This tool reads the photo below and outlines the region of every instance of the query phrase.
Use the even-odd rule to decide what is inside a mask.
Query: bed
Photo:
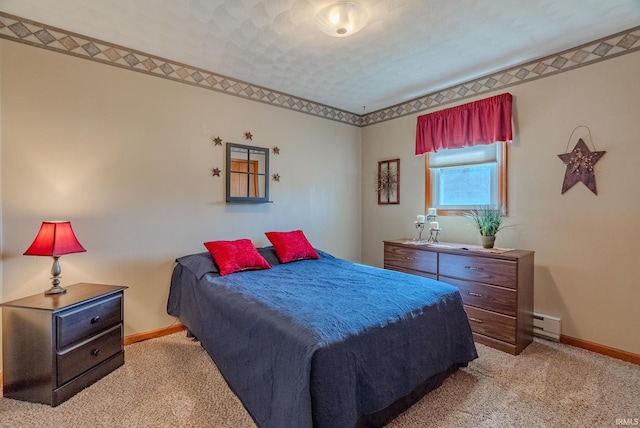
[[[206,252],[179,257],[173,271],[167,307],[168,313],[178,318],[209,354],[230,386],[260,428],[278,428],[382,426],[439,385],[448,375],[478,357],[458,288],[430,279],[349,262],[318,251],[319,259],[280,263],[272,246],[257,250],[272,265],[271,269],[239,272],[221,277],[210,254]]]

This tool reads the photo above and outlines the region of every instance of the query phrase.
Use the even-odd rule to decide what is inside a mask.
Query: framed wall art
[[[400,159],[393,159],[378,162],[378,169],[376,179],[378,198],[378,205],[395,204],[400,204]]]

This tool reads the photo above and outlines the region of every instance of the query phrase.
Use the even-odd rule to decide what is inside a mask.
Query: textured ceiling
[[[321,33],[314,25],[314,13],[330,2],[321,0],[0,0],[0,10],[12,14],[159,56],[358,114],[368,113],[503,69],[567,49],[640,25],[640,0],[359,0],[370,12],[370,23],[360,32],[348,38],[334,38]]]

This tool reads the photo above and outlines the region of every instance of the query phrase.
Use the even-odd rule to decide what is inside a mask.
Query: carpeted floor
[[[640,366],[552,342],[537,340],[517,357],[478,344],[480,358],[447,379],[442,385],[388,425],[393,428],[454,427],[610,427],[622,424],[615,419],[640,419]],[[237,398],[229,389],[214,364],[198,343],[186,338],[184,332],[127,346],[125,365],[56,408],[3,398],[0,399],[0,427],[227,427],[232,428],[255,427],[252,421]]]

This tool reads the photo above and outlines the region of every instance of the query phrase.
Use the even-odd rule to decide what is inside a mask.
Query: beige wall
[[[173,260],[178,256],[205,250],[204,240],[250,238],[257,246],[268,245],[264,231],[302,228],[314,246],[340,257],[356,261],[360,259],[360,128],[291,111],[7,41],[0,41],[1,158],[3,271],[1,291],[5,301],[44,291],[50,284],[51,259],[22,255],[37,233],[42,220],[71,219],[76,234],[88,252],[62,256],[62,286],[84,281],[129,285],[125,295],[125,333],[129,335],[169,325],[175,321],[165,311]],[[281,155],[270,155],[271,172],[280,174],[281,182],[270,182],[271,205],[224,204],[224,178],[211,177],[209,168],[224,168],[224,147],[214,147],[209,138],[218,135],[226,141],[242,143],[245,130],[254,133],[253,144],[264,147],[279,146]]]
[[[516,226],[499,233],[496,246],[535,250],[535,311],[561,317],[563,334],[640,354],[640,336],[637,331],[640,321],[640,281],[637,270],[640,259],[640,168],[640,84],[640,53],[638,52],[510,88],[514,98],[515,138],[509,149],[509,177],[510,223]],[[416,236],[413,224],[416,215],[423,212],[424,194],[424,159],[413,156],[417,114],[364,128],[362,135],[362,259],[364,263],[381,266],[383,259],[383,240]],[[597,149],[607,152],[595,166],[598,195],[594,195],[580,182],[561,196],[561,190],[565,169],[557,155],[571,150],[580,136],[590,145],[588,134],[582,129],[577,131],[566,151],[566,146],[573,129],[580,124],[588,126]],[[378,160],[401,157],[401,204],[397,206],[378,206],[372,182]],[[479,244],[479,238],[466,218],[440,218],[443,241]]]
[[[2,86],[1,82],[2,70],[2,49],[3,45],[1,42],[0,45],[0,301],[4,301],[3,294],[3,257],[1,257],[3,253],[3,236],[4,236],[2,224],[2,179],[1,181],[2,173],[2,113]],[[0,348],[1,350],[2,338],[0,334]],[[0,316],[0,328],[2,323]]]

